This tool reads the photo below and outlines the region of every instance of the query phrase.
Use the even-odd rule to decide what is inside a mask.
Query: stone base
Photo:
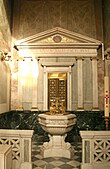
[[[68,149],[61,148],[63,149],[59,148],[61,149],[57,148],[54,148],[44,149],[45,148],[41,149],[42,156],[45,158],[52,157],[62,157],[70,159],[72,158],[74,154],[74,150],[71,148],[67,150]]]
[[[33,107],[32,106],[31,111],[37,111],[40,110],[36,107]]]
[[[78,108],[77,111],[84,111],[84,108]]]
[[[105,164],[101,163],[99,164],[101,165],[97,164],[88,164],[90,163],[81,164],[81,169],[109,169],[110,167],[109,161],[108,164],[106,162]]]
[[[90,164],[81,164],[81,169],[94,169],[92,165]]]
[[[21,164],[21,168],[19,169],[32,169],[32,163],[28,162],[25,162]]]
[[[23,111],[24,110],[23,107],[20,107],[15,110],[17,111]]]
[[[93,108],[92,111],[99,111],[99,108]]]
[[[60,157],[69,158],[69,159],[73,157],[74,153],[74,149],[72,148],[70,143],[64,141],[64,140],[66,136],[67,135],[62,136],[58,135],[54,135],[54,136],[49,135],[50,140],[49,142],[45,142],[42,147],[41,149],[41,153],[44,158],[51,157]]]

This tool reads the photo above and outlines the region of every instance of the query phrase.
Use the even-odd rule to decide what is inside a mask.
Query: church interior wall
[[[99,59],[98,62],[97,67],[98,65],[98,89],[99,103],[100,110],[103,110],[104,108],[104,74],[105,76],[104,71],[104,61],[101,59]]]
[[[98,49],[97,65],[98,81],[98,101],[99,109],[95,111],[92,111],[93,101],[93,80],[92,59],[88,57],[84,56],[82,59],[83,91],[83,101],[84,111],[77,111],[78,105],[78,62],[76,57],[59,57],[55,58],[48,57],[50,58],[41,57],[38,64],[39,74],[38,78],[37,95],[37,99],[38,111],[31,111],[32,103],[32,93],[33,87],[31,82],[22,88],[22,95],[21,97],[24,101],[23,105],[24,109],[21,111],[16,109],[19,107],[19,85],[22,83],[19,80],[19,61],[17,61],[17,51],[13,49],[13,45],[17,40],[25,38],[50,29],[56,27],[60,27],[73,32],[79,33],[88,37],[100,40],[104,43],[105,48],[110,46],[110,37],[109,33],[110,27],[109,19],[110,15],[110,0],[101,0],[60,0],[11,0],[0,0],[0,49],[3,53],[8,50],[12,52],[12,62],[2,61],[0,55],[0,129],[25,129],[29,130],[33,129],[35,134],[43,137],[43,141],[47,139],[47,134],[41,128],[38,122],[38,115],[42,112],[44,103],[44,68],[41,64],[46,62],[55,63],[63,63],[72,62],[74,63],[71,69],[71,84],[72,88],[71,93],[71,100],[72,108],[71,113],[76,114],[77,118],[77,125],[75,125],[72,131],[68,135],[66,139],[70,141],[78,141],[81,139],[79,135],[79,131],[84,130],[106,130],[104,115],[104,62],[102,59],[101,53]],[[11,8],[9,2],[14,1],[14,10],[13,21],[12,19]],[[110,64],[108,67],[108,73],[110,77]],[[110,128],[110,122],[108,125],[108,131]],[[103,18],[102,18],[102,8],[103,10]],[[31,76],[31,81],[34,79]],[[97,11],[98,5],[99,7]]]
[[[72,73],[71,71],[72,77],[71,76],[72,82],[72,92],[71,90],[72,96],[71,100],[72,102],[72,110],[77,110],[78,102],[78,90],[77,86],[78,82],[77,75],[77,59],[75,58],[66,58],[60,57],[58,58],[40,58],[38,65],[39,65],[39,72],[37,88],[37,100],[38,108],[39,110],[43,110],[44,100],[44,69],[42,65],[42,63],[62,63],[70,62],[74,64],[74,65],[72,68]],[[82,62],[83,64],[83,88],[84,96],[83,100],[84,104],[84,110],[92,110],[93,89],[92,68],[92,62],[90,58],[84,58]],[[31,85],[30,89],[27,85],[27,84],[30,79],[29,78],[26,84],[22,89],[23,90],[22,92],[24,96],[22,97],[23,101],[23,106],[25,110],[29,109],[30,110],[32,106],[32,84],[29,85]],[[98,90],[102,92],[97,94],[99,94],[99,100],[100,110],[103,110],[103,86],[102,84],[104,83],[103,80],[104,75],[102,73],[102,68],[103,62],[99,61],[98,62],[98,68],[99,72],[98,79],[98,85],[99,83]],[[17,109],[19,105],[18,106],[18,101],[17,96],[18,98],[17,90],[18,92],[18,87],[17,83],[18,78],[14,79],[13,78],[12,91],[12,96],[13,96],[11,104],[12,110]],[[18,70],[17,66],[16,69]],[[17,75],[17,70],[16,73]],[[24,62],[25,64],[25,61]],[[17,63],[18,65],[18,62]]]
[[[101,8],[97,12],[96,7],[98,2],[100,7],[101,4],[99,0],[97,3],[94,3],[94,0],[76,1],[74,2],[70,0],[68,4],[66,0],[58,1],[46,1],[42,0],[38,1],[31,1],[23,0],[25,1],[20,1],[16,0],[14,4],[15,4],[14,8],[16,9],[17,6],[17,10],[14,10],[13,37],[14,35],[15,40],[18,40],[35,34],[55,27],[58,26],[68,30],[76,32],[93,38],[97,38],[101,40],[102,40],[102,36],[101,32],[102,28],[101,26],[101,30],[99,30],[97,24],[96,26],[97,21],[102,27],[101,16],[102,18],[102,13]],[[92,99],[92,92],[90,95],[89,92],[89,88],[86,92],[86,86],[85,88],[84,105],[85,109],[91,109]],[[72,109],[77,109],[77,94],[76,85],[78,85],[73,84],[72,99]],[[38,87],[38,92],[43,90],[41,88],[43,89],[43,74],[40,70],[39,72]],[[38,105],[41,110],[42,108],[43,100],[43,96],[42,91],[38,96]],[[16,93],[14,94],[12,90],[12,96],[13,96],[11,104],[12,105],[12,109],[15,109],[17,105],[13,99],[16,98]],[[103,94],[100,94],[99,101],[100,109],[103,110],[103,104],[100,104],[100,102],[102,103]],[[69,58],[58,58],[58,62],[63,61],[64,59],[65,63],[68,59]],[[101,82],[100,84],[99,90],[99,94],[100,92],[102,93],[101,89],[103,88]],[[16,83],[12,83],[12,87],[13,89]],[[85,84],[88,85],[88,81],[84,81]],[[103,70],[100,69],[101,73],[100,74],[103,74]],[[98,80],[100,81],[100,79],[101,75],[100,75]],[[92,91],[92,86],[91,88],[89,84],[89,87]],[[102,59],[101,56],[98,58]],[[19,8],[19,13],[17,12],[18,10]],[[74,73],[71,74],[76,74],[76,72]],[[76,76],[72,77],[76,78]],[[41,69],[43,68],[38,68]]]
[[[84,59],[83,64],[84,65],[83,68],[83,77],[84,75],[83,79],[84,89],[83,88],[84,92],[84,109],[87,109],[85,110],[89,109],[89,111],[92,107],[92,102],[93,94],[92,93],[93,89],[93,85],[92,72],[91,74],[92,70],[91,60],[88,58],[89,59]]]
[[[109,36],[110,29],[110,24],[109,20],[110,14],[110,9],[109,11],[110,7],[110,0],[104,1],[105,0],[101,1],[104,3],[102,3],[103,7],[102,5],[103,9],[103,19],[102,17],[103,21],[103,29],[104,29],[103,33],[104,43],[105,49],[109,47],[110,45],[110,34]]]
[[[45,84],[44,83],[44,68],[42,65],[42,63],[62,63],[70,62],[74,64],[72,67],[71,75],[72,83],[72,89],[71,94],[72,92],[72,99],[71,97],[72,103],[72,110],[77,110],[78,106],[78,90],[77,85],[78,81],[77,76],[77,60],[74,58],[69,58],[65,59],[65,58],[60,57],[58,58],[40,58],[39,63],[39,71],[38,82],[37,91],[38,89],[37,95],[37,99],[38,109],[42,111],[43,110],[44,100],[44,85],[47,85]],[[87,110],[92,110],[92,106],[93,90],[93,85],[92,80],[93,82],[92,75],[92,62],[90,58],[84,58],[83,61],[83,81],[84,103],[84,109]],[[23,90],[22,93],[24,93],[24,96],[22,97],[23,101],[23,106],[25,110],[29,109],[30,110],[32,106],[32,84],[30,84],[31,86],[29,89],[27,85],[28,81],[27,80],[26,86],[25,86],[21,89]],[[15,105],[15,109],[17,109],[18,103],[18,99],[17,101],[15,97],[14,104],[14,105],[12,103],[12,107],[14,107]],[[28,80],[30,80],[29,78]],[[15,84],[16,86],[16,83]],[[102,92],[103,94],[103,91]],[[103,95],[102,96],[103,98]],[[102,109],[103,111],[103,108]]]
[[[15,36],[17,39],[21,39],[35,34],[58,26],[68,30],[83,34],[91,37],[96,38],[97,35],[95,21],[96,20],[95,16],[95,11],[94,0],[74,1],[71,0],[67,1],[63,0],[59,1],[53,1],[55,0],[47,1],[43,0],[37,1],[30,1],[26,0],[22,1],[23,0],[17,1],[19,0],[15,1],[15,9],[14,14],[16,17],[14,18],[14,22],[15,22],[17,27],[16,31]],[[97,21],[100,22],[100,16]],[[99,12],[101,16],[101,8]],[[19,13],[17,12],[19,9]]]
[[[10,110],[10,82],[11,78],[10,74],[11,74],[9,66],[7,64],[0,62],[0,70],[1,68],[0,72],[1,70],[0,81],[0,113],[6,112]]]
[[[11,47],[11,24],[10,17],[11,19],[10,2],[8,0],[2,1],[4,0],[0,0],[0,56],[1,54],[0,59],[0,113],[2,113],[8,111],[9,111],[10,107],[10,80],[11,76],[10,67],[8,63],[5,63],[5,61],[1,61],[2,55],[5,53],[9,52]]]

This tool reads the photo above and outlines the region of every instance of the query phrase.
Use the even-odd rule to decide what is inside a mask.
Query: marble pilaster
[[[45,111],[48,110],[47,106],[48,96],[47,95],[48,91],[48,87],[46,86],[48,83],[48,76],[47,78],[48,74],[46,70],[46,66],[44,66],[44,106],[43,110]]]
[[[21,75],[20,66],[20,62],[18,62],[18,71],[19,69],[18,74],[18,109],[16,110],[20,110],[23,111],[23,103],[22,92],[22,88]]]
[[[69,66],[69,71],[67,73],[68,79],[67,77],[67,81],[68,85],[67,83],[68,90],[67,88],[68,92],[68,98],[70,99],[67,99],[68,110],[71,111],[72,103],[71,99],[72,101],[71,96],[72,98],[72,92],[70,91],[72,91],[71,78],[71,66]]]
[[[95,111],[93,110],[98,110],[98,74],[97,70],[98,72],[97,67],[97,58],[95,57],[96,58],[92,58],[92,77],[93,81],[92,79],[93,83],[93,103],[92,110]]]
[[[38,80],[39,68],[38,61],[36,60],[32,60],[31,64],[32,78],[32,106],[31,110],[34,111],[38,111],[38,100],[37,102],[38,99],[38,95],[37,97],[38,91]]]
[[[84,107],[83,102],[83,58],[81,57],[80,56],[77,60],[77,72],[78,86],[78,110],[83,110],[83,105]]]
[[[33,77],[33,81],[32,90],[32,106],[31,110],[34,111],[38,111],[37,98],[37,77]]]

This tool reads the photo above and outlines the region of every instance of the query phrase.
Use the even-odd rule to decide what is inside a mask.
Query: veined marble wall
[[[106,1],[103,0],[103,18],[104,32],[104,40],[105,54],[105,76],[109,76],[109,95],[110,93],[110,24],[109,20],[110,16],[110,0],[106,0]]]
[[[11,44],[11,20],[10,22],[11,18],[11,11],[10,2],[7,0],[0,0],[0,49],[4,50],[8,50],[9,51]]]
[[[0,113],[2,113],[10,110],[10,89],[11,85],[10,87],[11,74],[9,65],[3,61],[1,62],[0,60]]]
[[[103,10],[104,8],[103,12],[103,16],[104,30],[104,39],[105,49],[109,47],[110,47],[110,24],[109,20],[110,16],[110,0],[105,0],[107,1],[103,1]]]
[[[2,71],[0,78],[0,104],[3,104],[7,102],[7,68],[6,64],[0,62],[1,73]]]
[[[15,38],[20,39],[27,37],[46,30],[49,29],[56,27],[61,27],[72,31],[77,32],[90,37],[97,38],[98,35],[100,31],[99,29],[97,33],[97,27],[96,22],[97,22],[101,25],[100,17],[101,13],[101,8],[99,7],[99,10],[96,10],[96,7],[101,6],[100,5],[100,0],[98,0],[98,4],[93,2],[95,1],[93,0],[44,0],[40,0],[36,1],[32,0],[15,0],[14,22],[14,34]],[[101,39],[101,34],[99,38],[97,39]]]
[[[0,51],[2,50],[4,52],[10,51],[11,41],[11,29],[10,31],[11,26],[10,17],[11,19],[10,2],[7,0],[0,0]],[[8,63],[5,63],[5,61],[1,61],[1,55],[0,57],[0,113],[2,113],[8,111],[9,111],[10,97],[10,74],[11,76],[10,69]]]

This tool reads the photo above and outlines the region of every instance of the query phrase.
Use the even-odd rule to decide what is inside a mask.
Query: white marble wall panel
[[[77,62],[75,58],[74,61],[74,66],[72,68],[72,108],[73,110],[77,110],[78,98],[78,89],[77,84],[78,86],[77,73]]]
[[[0,113],[2,113],[9,110],[10,100],[10,79],[11,81],[10,77],[11,78],[9,65],[4,62],[0,62]]]
[[[92,104],[92,96],[93,98],[92,94],[93,95],[92,91],[93,89],[92,74],[92,67],[90,58],[86,59],[84,59],[83,64],[83,69],[84,75],[83,79],[84,87],[83,85],[84,91],[84,109],[89,110],[91,110]]]

